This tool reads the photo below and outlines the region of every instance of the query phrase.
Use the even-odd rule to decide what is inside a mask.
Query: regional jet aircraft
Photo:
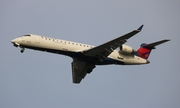
[[[140,32],[143,27],[143,25],[136,30],[134,30],[128,33],[110,41],[102,44],[98,46],[94,46],[75,42],[58,39],[42,36],[31,34],[21,36],[11,41],[15,47],[20,47],[21,49],[21,53],[23,53],[25,49],[25,48],[30,49],[32,49],[52,53],[65,55],[71,57],[73,60],[71,64],[72,66],[72,77],[73,83],[80,83],[81,81],[86,75],[87,74],[91,73],[94,68],[98,65],[106,65],[110,64],[123,65],[135,65],[146,64],[150,63],[148,59],[149,56],[152,49],[155,49],[155,45],[156,46],[165,42],[170,41],[167,39],[156,42],[148,44],[141,44],[140,48],[137,50],[135,50],[131,47],[123,44],[127,42],[127,40],[136,34]]]

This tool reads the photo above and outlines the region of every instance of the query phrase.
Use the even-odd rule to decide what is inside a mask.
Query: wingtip
[[[141,25],[137,30],[141,31],[144,25]]]
[[[165,39],[165,41],[171,41],[171,39]]]

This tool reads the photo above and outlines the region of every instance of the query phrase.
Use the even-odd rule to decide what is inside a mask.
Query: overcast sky
[[[0,0],[0,29],[1,33],[0,40],[1,51],[0,55],[0,107],[3,108],[99,108],[180,108],[180,59],[179,55],[180,51],[179,45],[180,27],[180,0],[174,0],[102,0],[31,0]],[[26,49],[22,55],[20,52],[20,48],[16,48],[11,44],[11,40],[22,35],[31,33],[45,36],[95,45],[99,45],[133,30],[138,28],[142,24],[146,25],[140,33],[128,40],[126,44],[131,46],[135,49],[137,49],[141,43],[148,43],[158,41],[162,39],[171,39],[171,41],[157,47],[157,49],[152,52],[149,59],[151,63],[147,65],[129,66],[112,65],[106,66],[97,66],[93,71],[93,72],[85,77],[80,84],[72,84],[72,78],[71,65],[72,59],[65,56],[37,51]]]

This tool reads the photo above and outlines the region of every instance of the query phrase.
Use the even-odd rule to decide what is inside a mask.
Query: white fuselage
[[[74,42],[63,40],[51,38],[46,37],[37,35],[30,34],[32,35],[25,35],[17,38],[13,40],[12,39],[12,43],[16,46],[18,46],[22,48],[27,48],[32,49],[49,52],[66,55],[72,57],[76,56],[76,53],[82,52],[84,51],[92,48],[96,46],[94,46],[85,44]],[[116,61],[116,62],[103,63],[105,64],[117,64],[130,65],[147,64],[147,60],[137,56],[133,55],[120,53],[118,50],[115,50],[106,58]],[[104,64],[102,63],[101,63],[102,66]]]

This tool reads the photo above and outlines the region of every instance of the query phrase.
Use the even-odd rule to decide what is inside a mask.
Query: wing
[[[133,30],[133,31],[126,34],[115,39],[103,44],[88,50],[84,51],[83,52],[84,55],[94,57],[98,57],[98,60],[102,61],[106,58],[108,58],[106,57],[114,51],[112,50],[114,50],[123,44],[127,42],[127,39],[131,38],[131,37],[140,32],[143,27],[143,25],[141,25],[137,30]]]
[[[72,75],[73,83],[80,83],[83,78],[85,78],[86,74],[92,72],[92,71],[95,67],[95,65],[90,63],[88,63],[84,61],[76,59],[74,59],[71,65],[72,65]]]

